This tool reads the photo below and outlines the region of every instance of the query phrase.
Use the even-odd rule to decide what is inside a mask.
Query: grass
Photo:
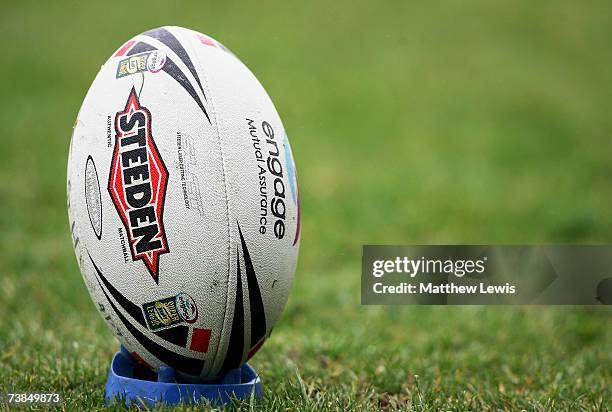
[[[612,6],[607,2],[460,2],[447,0],[436,4],[325,2],[287,2],[214,5],[158,2],[14,2],[0,6],[1,63],[0,163],[0,392],[59,392],[66,410],[103,410],[103,387],[110,358],[118,345],[90,302],[73,257],[65,208],[65,169],[71,128],[84,94],[103,60],[131,35],[164,24],[183,25],[212,35],[231,48],[258,76],[276,103],[289,134],[299,171],[304,220],[300,261],[290,302],[271,339],[252,361],[265,385],[265,401],[238,405],[243,408],[290,410],[612,410],[612,315],[608,308],[556,307],[362,307],[359,303],[360,244],[367,243],[610,243],[612,228],[612,179],[611,52]]]

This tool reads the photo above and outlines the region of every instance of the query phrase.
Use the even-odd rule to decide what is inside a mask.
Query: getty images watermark
[[[477,245],[461,246],[438,245],[434,246],[363,246],[361,304],[567,304],[590,305],[612,304],[612,257],[612,246],[603,245],[589,246],[562,245],[548,246],[495,246]]]
[[[488,256],[476,260],[470,259],[434,259],[422,257],[414,259],[403,257],[397,257],[393,260],[375,260],[372,265],[372,275],[379,278],[389,273],[401,273],[412,278],[425,275],[451,275],[460,278],[466,275],[481,275],[485,273],[485,267]],[[475,285],[459,285],[451,281],[439,284],[429,278],[427,280],[413,283],[405,282],[395,285],[386,285],[381,281],[374,283],[373,291],[378,294],[390,293],[429,294],[454,293],[467,294],[479,293],[512,294],[516,293],[516,286],[508,282],[502,285],[489,285],[482,281]]]

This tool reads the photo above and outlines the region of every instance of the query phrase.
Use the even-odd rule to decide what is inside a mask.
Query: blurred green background
[[[299,174],[303,216],[302,246],[295,286],[283,319],[254,362],[268,390],[258,409],[299,409],[518,410],[611,410],[612,333],[610,311],[604,308],[486,307],[360,307],[359,295],[361,244],[494,243],[607,243],[612,232],[612,115],[612,3],[605,1],[446,2],[226,2],[3,2],[0,6],[0,137],[0,303],[0,391],[60,392],[68,409],[102,409],[104,376],[117,344],[89,299],[73,255],[66,215],[65,174],[69,140],[79,106],[100,65],[128,38],[153,27],[177,24],[209,34],[224,43],[252,69],[274,100],[290,138]]]

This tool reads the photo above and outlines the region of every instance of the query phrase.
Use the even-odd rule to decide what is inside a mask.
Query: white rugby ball
[[[206,35],[180,27],[162,27],[142,33],[123,44],[101,68],[85,98],[75,124],[68,161],[68,211],[75,252],[84,279],[96,307],[121,343],[144,365],[156,370],[161,364],[173,367],[184,380],[212,379],[244,363],[260,348],[279,318],[289,295],[297,260],[300,235],[299,197],[294,163],[285,130],[274,105],[257,79],[227,48]]]

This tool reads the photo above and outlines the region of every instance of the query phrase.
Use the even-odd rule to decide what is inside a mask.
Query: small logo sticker
[[[151,330],[155,330],[183,322],[178,314],[175,300],[175,296],[163,299],[152,302],[146,303],[143,306],[146,320],[148,325]]]
[[[133,55],[119,61],[117,69],[116,78],[124,77],[133,74],[148,71],[152,73],[158,73],[164,66],[167,59],[166,54],[160,50],[153,50],[155,51],[146,52]]]
[[[149,329],[153,331],[159,329],[164,328],[178,324],[187,323],[192,324],[198,319],[198,310],[194,299],[189,295],[185,293],[180,293],[175,296],[169,297],[146,303],[142,306]]]
[[[185,293],[181,293],[177,295],[175,300],[179,315],[185,322],[190,323],[194,323],[197,319],[198,315],[198,311],[195,302],[192,297]]]

